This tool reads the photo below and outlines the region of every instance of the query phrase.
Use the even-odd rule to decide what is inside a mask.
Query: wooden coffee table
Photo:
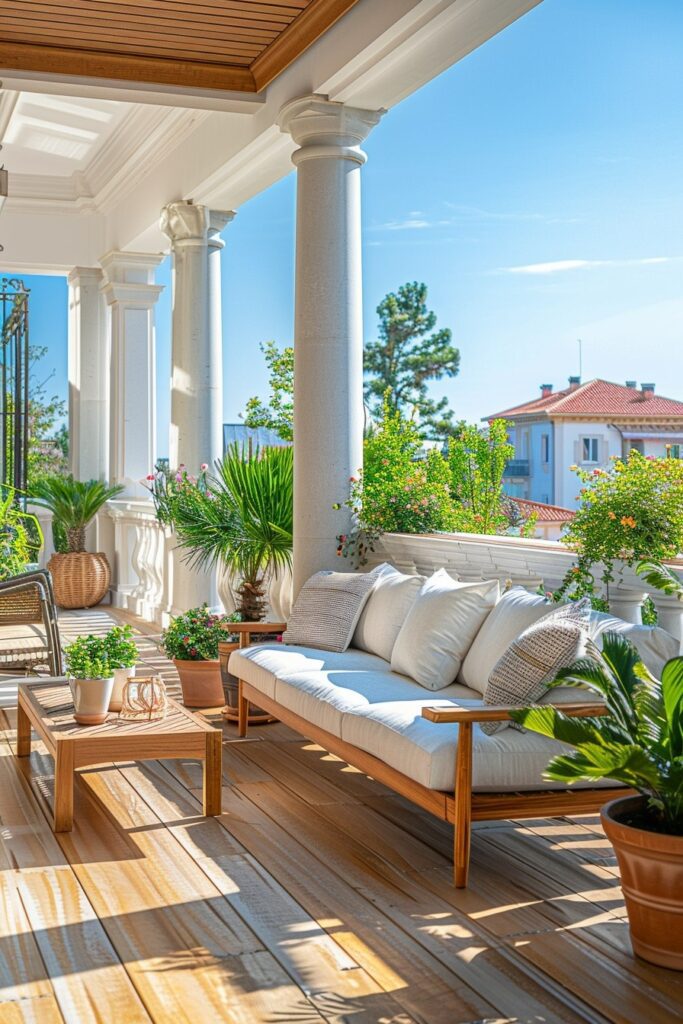
[[[18,683],[17,757],[28,756],[31,750],[31,729],[35,729],[55,761],[54,832],[66,832],[72,830],[74,770],[78,768],[116,761],[189,758],[203,760],[203,809],[205,815],[221,815],[222,759],[222,731],[211,726],[201,717],[169,697],[166,718],[150,721],[125,721],[113,712],[104,724],[96,726],[79,726],[74,719],[70,689],[65,679],[52,678]]]

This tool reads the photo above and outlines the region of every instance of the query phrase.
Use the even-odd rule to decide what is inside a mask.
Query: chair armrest
[[[260,621],[258,622],[246,622],[230,623],[229,628],[230,632],[237,633],[276,633],[285,631],[287,624],[279,622],[268,622]]]
[[[451,708],[426,707],[422,709],[422,716],[433,722],[440,723],[468,723],[511,720],[510,712],[514,710],[521,710],[525,705],[487,705],[476,708],[467,708],[455,706]],[[602,716],[608,713],[606,706],[601,703],[571,703],[541,706],[553,706],[558,710],[571,717],[593,717]]]

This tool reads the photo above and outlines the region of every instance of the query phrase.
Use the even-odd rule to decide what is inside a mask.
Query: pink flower
[[[155,475],[153,474],[149,474],[146,476],[146,480],[150,481],[154,481],[155,479]]]
[[[208,469],[208,464],[206,463],[202,463],[200,467],[201,471],[204,472]]]
[[[176,482],[177,482],[181,483],[183,478],[181,473],[179,472],[177,472],[175,478]]]

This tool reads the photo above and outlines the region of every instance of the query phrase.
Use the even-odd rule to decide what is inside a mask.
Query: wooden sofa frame
[[[473,725],[478,722],[511,720],[510,712],[514,706],[487,706],[479,708],[423,708],[422,715],[432,722],[458,724],[458,735],[453,794],[427,788],[370,754],[311,723],[262,693],[248,682],[239,679],[238,736],[247,736],[249,704],[253,703],[308,739],[441,819],[454,824],[454,880],[456,888],[465,888],[467,884],[470,853],[472,822],[480,821],[569,816],[593,813],[609,800],[633,793],[624,787],[574,790],[477,793],[472,792],[472,747]],[[279,632],[287,627],[282,623],[243,623],[231,624],[231,629],[240,635],[240,648],[249,647],[253,634]],[[607,713],[603,705],[577,702],[560,705],[562,712],[573,717],[593,717]]]

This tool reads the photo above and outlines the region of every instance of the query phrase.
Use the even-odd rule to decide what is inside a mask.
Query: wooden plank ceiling
[[[193,87],[259,92],[358,1],[354,0],[141,0],[51,0],[0,0],[0,68],[5,69]]]

